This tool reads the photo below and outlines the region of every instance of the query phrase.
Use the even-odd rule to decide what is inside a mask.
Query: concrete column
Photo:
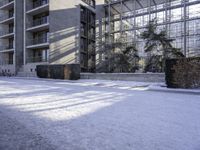
[[[15,62],[16,72],[18,71],[21,66],[22,68],[23,63],[23,59],[24,43],[24,33],[23,35],[24,31],[24,0],[15,0],[15,24],[14,22],[15,30],[15,40],[14,38],[15,42]]]

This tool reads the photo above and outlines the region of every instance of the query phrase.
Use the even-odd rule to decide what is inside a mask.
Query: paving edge
[[[173,93],[188,94],[200,95],[200,89],[174,89],[163,87],[149,86],[148,92],[149,91],[162,92]]]
[[[170,88],[162,87],[158,85],[158,86],[153,85],[149,85],[148,89],[146,90],[148,91],[161,92],[176,93],[185,94],[189,94],[200,95],[200,89],[174,89]],[[51,81],[60,81],[73,83],[75,81],[71,80],[67,80],[55,79],[49,79],[34,77],[6,77],[8,78],[19,79],[32,80],[36,80]],[[94,80],[92,79],[85,79],[88,80]],[[115,80],[109,80],[112,81],[117,81]],[[83,79],[82,79],[80,80],[85,80]],[[108,80],[107,80],[105,81],[110,81]],[[76,81],[78,81],[77,79]]]

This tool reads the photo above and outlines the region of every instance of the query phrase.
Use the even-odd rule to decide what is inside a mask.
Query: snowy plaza
[[[72,81],[50,80],[41,79],[5,78],[0,78],[0,135],[0,149],[5,150],[14,149],[19,150],[23,149],[44,150],[56,149],[61,150],[200,150],[200,93],[195,93],[163,91],[149,90],[149,85],[144,83],[117,81],[84,80]],[[15,131],[15,126],[18,131]]]

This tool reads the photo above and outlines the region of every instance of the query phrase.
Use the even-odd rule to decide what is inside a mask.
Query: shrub
[[[178,59],[170,59],[166,60],[166,71],[165,69],[166,77],[166,83],[169,88],[196,88],[200,87],[200,58],[180,58]]]

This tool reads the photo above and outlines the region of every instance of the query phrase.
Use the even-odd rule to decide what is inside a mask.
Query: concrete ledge
[[[129,81],[146,82],[165,82],[165,77],[164,73],[81,73],[81,79],[92,79],[109,80],[116,80]]]

